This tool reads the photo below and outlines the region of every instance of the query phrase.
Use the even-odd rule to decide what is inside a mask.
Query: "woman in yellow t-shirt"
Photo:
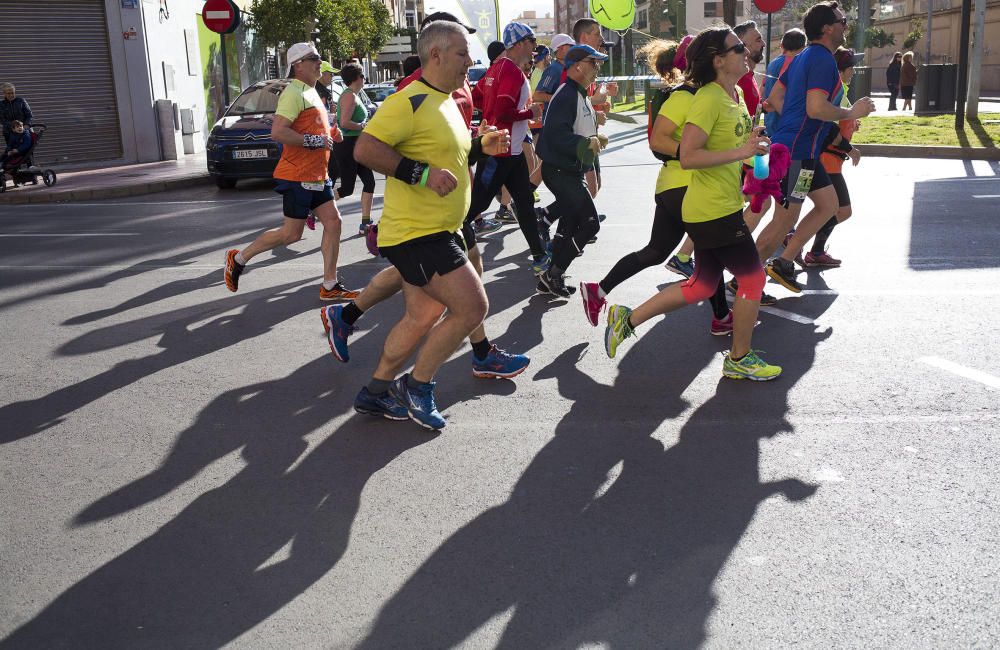
[[[699,87],[688,113],[679,150],[681,167],[693,173],[681,207],[684,226],[695,245],[695,272],[684,284],[673,284],[633,310],[614,304],[609,309],[605,345],[608,355],[613,358],[619,344],[634,333],[634,328],[653,317],[708,298],[714,294],[725,268],[738,279],[739,289],[733,308],[733,345],[723,362],[723,377],[767,381],[780,375],[781,367],[767,364],[752,351],[750,345],[765,277],[750,230],[744,222],[740,178],[741,161],[767,151],[769,140],[754,128],[736,82],[749,70],[744,44],[727,26],[706,28],[692,41],[686,53],[689,79]]]
[[[643,46],[638,53],[645,56],[651,69],[655,70],[667,87],[671,89],[669,97],[662,104],[655,119],[648,144],[663,162],[655,186],[655,208],[650,239],[644,248],[626,255],[618,261],[600,282],[581,282],[580,289],[585,313],[591,325],[597,326],[600,313],[606,302],[606,296],[618,285],[647,268],[664,263],[686,234],[681,216],[681,207],[692,173],[682,168],[677,158],[685,122],[697,88],[683,78],[682,71],[675,67],[679,46],[676,42],[655,39]],[[710,298],[714,314],[710,332],[714,334],[727,334],[732,330],[730,312],[724,288],[720,280],[718,291]]]

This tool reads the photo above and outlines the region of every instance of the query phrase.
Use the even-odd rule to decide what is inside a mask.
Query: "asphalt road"
[[[365,315],[351,341],[350,365],[332,359],[320,326],[318,230],[284,250],[256,259],[233,295],[222,284],[222,253],[279,221],[280,200],[264,182],[225,192],[206,187],[115,202],[0,207],[0,296],[4,349],[0,375],[0,648],[143,648],[260,647],[384,648],[991,647],[1000,644],[999,359],[995,329],[1000,313],[1000,167],[983,162],[867,159],[848,173],[856,215],[834,233],[829,246],[844,268],[806,275],[808,291],[798,297],[769,284],[780,303],[762,315],[753,344],[785,373],[766,385],[720,379],[721,355],[728,341],[708,335],[708,306],[692,307],[646,325],[609,360],[575,297],[567,303],[534,296],[524,241],[514,226],[491,236],[484,249],[491,308],[487,331],[500,346],[532,355],[530,369],[514,381],[475,380],[467,344],[441,369],[437,397],[449,424],[440,434],[353,413],[352,399],[373,368],[385,334],[402,312],[398,296]],[[597,280],[621,256],[647,240],[656,165],[645,149],[644,131],[614,124],[598,206],[609,215],[598,241],[569,270],[576,280]],[[342,278],[358,288],[382,266],[355,235],[342,243]],[[653,267],[614,291],[611,301],[634,305],[677,277]],[[347,200],[348,225],[357,222],[357,201]]]

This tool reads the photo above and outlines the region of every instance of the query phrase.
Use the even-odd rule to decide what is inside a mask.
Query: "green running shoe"
[[[605,332],[605,346],[606,352],[609,358],[614,358],[618,347],[624,340],[634,335],[634,329],[629,323],[629,316],[633,311],[627,307],[619,305],[613,305],[608,308],[607,325]]]
[[[767,381],[777,378],[783,370],[780,366],[770,365],[760,358],[752,349],[751,351],[738,361],[731,360],[729,351],[725,354],[723,368],[723,377],[735,379],[749,379],[753,381]]]

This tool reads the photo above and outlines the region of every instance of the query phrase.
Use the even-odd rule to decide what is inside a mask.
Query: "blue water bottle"
[[[756,154],[754,157],[753,174],[756,179],[761,180],[767,179],[769,175],[769,151],[763,154]],[[761,132],[761,135],[766,135],[766,132]]]

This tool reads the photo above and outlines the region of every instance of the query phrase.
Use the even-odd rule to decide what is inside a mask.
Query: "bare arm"
[[[349,119],[353,115],[356,104],[355,94],[350,91],[345,91],[341,96],[339,100],[340,106],[340,116],[339,125],[342,129],[351,130],[362,130],[365,124],[355,122]]]
[[[355,146],[354,155],[356,161],[368,168],[388,176],[393,177],[402,157],[395,149],[367,133],[362,133]]]
[[[742,147],[724,151],[712,151],[705,148],[707,143],[708,135],[704,130],[694,124],[688,123],[685,127],[680,148],[681,155],[680,159],[683,169],[700,169],[724,165],[730,163],[740,161],[759,153],[765,153],[770,142],[768,138],[760,136],[763,127],[756,127],[747,141]]]
[[[667,118],[662,115],[658,115],[655,120],[652,133],[649,142],[650,149],[656,152],[666,154],[677,158],[680,152],[680,143],[673,139],[672,136],[676,131],[677,125]]]
[[[394,148],[372,136],[363,132],[359,137],[354,150],[355,160],[368,168],[396,179],[396,172],[403,158]],[[442,197],[449,193],[457,187],[457,179],[451,170],[429,167],[424,185]]]
[[[543,92],[536,89],[532,94],[533,98],[535,102],[543,104],[548,103],[551,99],[553,95],[549,93]]]
[[[271,138],[285,146],[303,147],[303,134],[296,131],[291,128],[291,121],[282,116],[275,115],[272,122]]]
[[[776,82],[767,98],[765,102],[774,112],[781,113],[783,108],[783,103],[785,96],[785,87],[783,83]]]

